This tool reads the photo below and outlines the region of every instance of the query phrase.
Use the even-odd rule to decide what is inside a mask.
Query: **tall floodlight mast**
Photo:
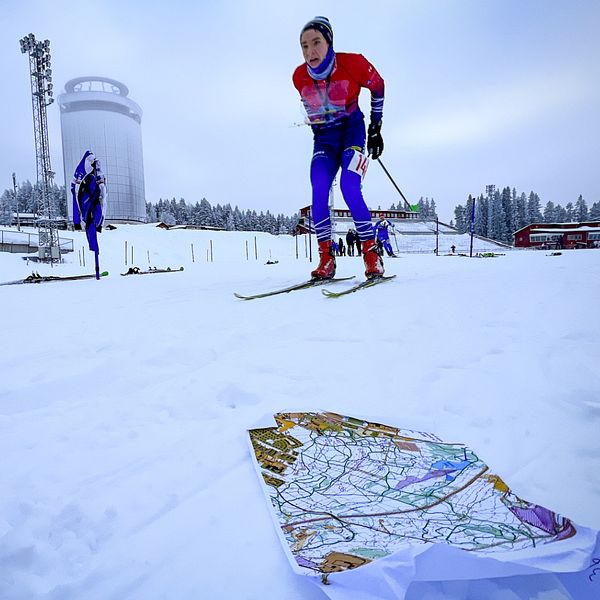
[[[61,261],[58,230],[53,219],[50,191],[54,174],[51,168],[48,136],[47,113],[46,108],[54,102],[49,40],[42,41],[36,41],[34,34],[31,33],[20,40],[22,54],[28,54],[30,71],[36,157],[38,192],[37,204],[39,220],[39,258],[52,263]]]

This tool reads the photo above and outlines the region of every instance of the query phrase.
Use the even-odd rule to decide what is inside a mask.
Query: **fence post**
[[[257,240],[256,236],[254,236],[255,254],[255,259],[258,260],[257,244]]]
[[[210,262],[212,262],[214,261],[213,248],[213,242],[214,241],[210,240]]]
[[[85,248],[86,247],[82,246],[82,251],[83,263],[83,267],[87,266],[86,265],[85,262]]]
[[[193,263],[195,262],[194,249],[194,245],[192,242],[191,247],[192,264]]]
[[[125,248],[125,266],[127,266],[127,242],[126,240],[124,244]]]

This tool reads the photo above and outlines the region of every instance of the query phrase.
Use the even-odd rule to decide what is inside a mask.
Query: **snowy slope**
[[[553,509],[583,525],[600,529],[600,369],[598,302],[600,295],[600,251],[570,251],[553,258],[542,252],[512,252],[498,258],[476,259],[421,254],[386,261],[387,272],[399,276],[393,283],[335,300],[325,299],[317,289],[250,302],[236,301],[231,292],[253,292],[305,279],[311,268],[302,245],[296,259],[295,239],[256,234],[259,259],[254,259],[255,234],[161,230],[150,226],[124,226],[101,235],[102,267],[112,273],[106,280],[0,287],[2,311],[0,360],[0,599],[124,599],[193,598],[324,599],[318,588],[291,573],[273,526],[247,450],[246,430],[264,416],[285,409],[325,409],[351,415],[378,416],[382,421],[469,444],[520,496]],[[90,272],[90,254],[83,269],[75,252],[59,267],[28,265],[18,256],[0,253],[0,281],[27,275],[32,268],[54,274]],[[125,240],[138,266],[158,266],[186,267],[181,273],[123,277]],[[468,598],[467,586],[413,592],[413,598]],[[361,258],[339,258],[339,275],[362,274]],[[517,586],[510,598],[534,598]],[[214,262],[206,262],[212,240]],[[74,248],[81,249],[84,237],[79,235]]]

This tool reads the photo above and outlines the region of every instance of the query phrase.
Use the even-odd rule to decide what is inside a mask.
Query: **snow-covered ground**
[[[111,272],[103,280],[0,287],[0,599],[149,599],[170,598],[324,599],[318,587],[292,573],[275,531],[248,451],[246,430],[265,416],[285,409],[328,410],[355,416],[377,416],[383,423],[426,431],[471,446],[521,497],[562,513],[582,525],[600,529],[600,318],[600,251],[564,251],[560,256],[516,251],[486,259],[416,254],[386,260],[387,273],[398,275],[394,282],[335,300],[325,299],[318,288],[251,302],[237,301],[231,293],[260,291],[305,279],[310,270],[303,239],[289,238],[242,232],[166,231],[149,226],[122,226],[101,235],[101,267]],[[32,271],[62,275],[89,272],[93,257],[86,251],[86,268],[79,265],[85,235],[74,233],[76,251],[57,267],[27,263],[18,256],[0,252],[0,282],[23,277]],[[448,598],[565,598],[549,590],[532,595],[518,586],[505,596],[489,587],[484,597],[466,584],[434,588],[416,586],[409,591],[410,600]],[[119,277],[131,264],[131,246],[136,266],[186,267],[182,273]],[[363,260],[346,256],[338,260],[338,274],[361,276]]]

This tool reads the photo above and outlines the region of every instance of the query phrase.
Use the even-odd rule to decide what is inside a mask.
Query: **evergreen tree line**
[[[595,202],[589,210],[581,194],[575,203],[569,202],[564,207],[549,201],[542,210],[540,197],[533,190],[528,196],[524,193],[518,194],[515,188],[505,187],[501,191],[492,186],[487,186],[486,195],[481,195],[475,199],[474,233],[481,236],[506,243],[513,243],[515,232],[523,227],[535,223],[563,223],[600,220],[600,202]],[[454,226],[462,233],[469,232],[472,214],[473,198],[470,194],[465,205],[459,205],[454,209],[455,220]]]
[[[45,209],[37,207],[41,197],[41,184],[32,184],[28,179],[17,186],[17,190],[16,197],[13,189],[5,189],[0,196],[0,225],[10,225],[13,220],[13,213],[36,213],[40,212],[45,215]],[[66,196],[65,186],[59,186],[52,184],[49,191],[51,212],[50,217],[66,217],[67,213]]]
[[[420,218],[430,220],[437,220],[438,218],[436,204],[433,198],[430,201],[428,197],[425,198],[421,197],[418,203],[418,209]],[[406,208],[406,204],[399,202],[397,206],[393,203],[390,207],[391,210],[402,210]],[[376,211],[373,211],[374,215],[375,216]]]
[[[259,231],[277,234],[285,234],[292,233],[298,223],[298,216],[287,217],[282,214],[275,216],[268,211],[258,213],[254,210],[240,211],[238,207],[232,208],[230,204],[212,206],[205,198],[193,205],[187,205],[183,199],[161,200],[155,204],[146,202],[146,214],[149,222],[162,221],[170,225],[181,224],[190,224],[217,227],[227,230]],[[0,196],[0,226],[10,225],[13,221],[13,213],[39,213],[38,205],[42,185],[32,183],[28,180],[18,184],[16,196],[13,189],[5,189]],[[53,184],[50,189],[51,217],[67,217],[67,198],[65,186],[58,186]]]
[[[280,214],[275,216],[268,211],[258,213],[254,210],[241,211],[238,207],[232,208],[230,204],[211,206],[206,197],[192,205],[188,205],[183,198],[178,201],[174,198],[170,200],[159,199],[158,203],[154,204],[150,202],[146,202],[146,214],[149,222],[161,221],[169,225],[191,225],[217,227],[229,231],[258,231],[276,234],[291,234],[298,223],[298,215],[290,217]]]

